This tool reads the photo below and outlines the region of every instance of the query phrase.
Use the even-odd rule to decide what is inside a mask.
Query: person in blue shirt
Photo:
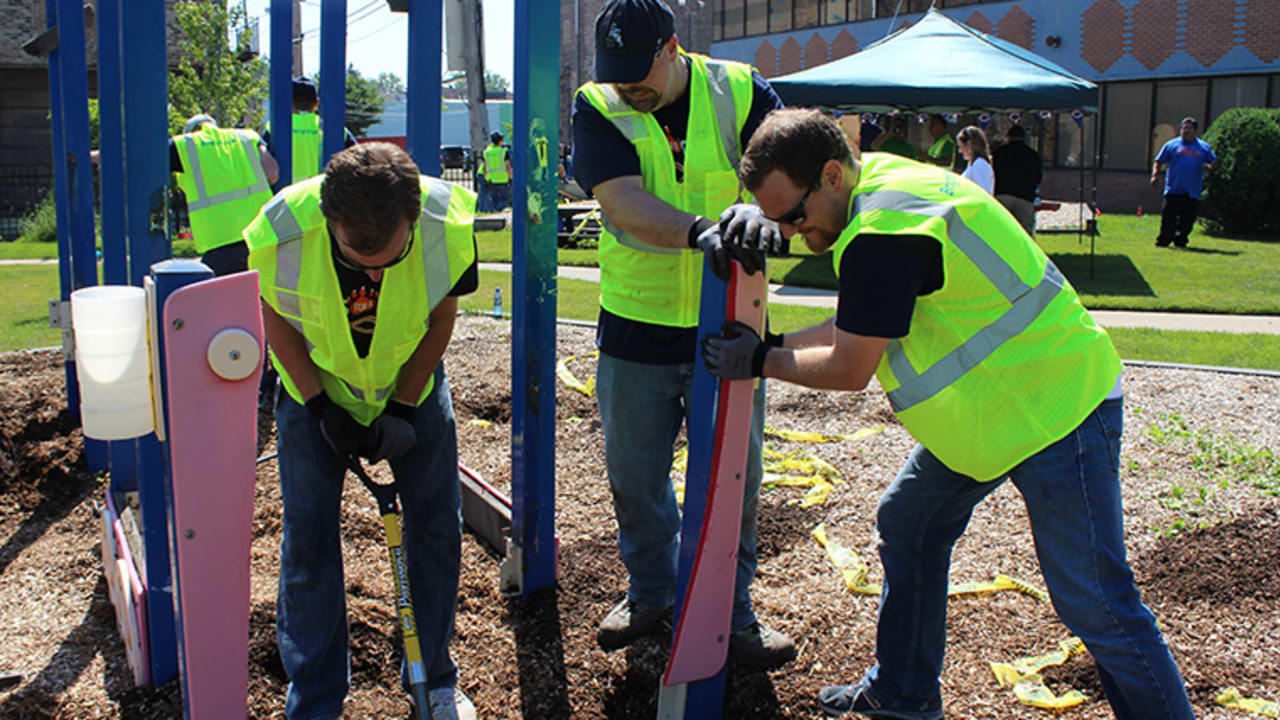
[[[1217,167],[1218,159],[1208,144],[1197,138],[1198,125],[1194,117],[1182,118],[1179,136],[1165,143],[1154,160],[1150,182],[1153,187],[1157,186],[1159,171],[1165,170],[1161,228],[1155,243],[1157,247],[1166,247],[1172,244],[1179,248],[1187,246],[1189,235],[1196,219],[1204,175]]]

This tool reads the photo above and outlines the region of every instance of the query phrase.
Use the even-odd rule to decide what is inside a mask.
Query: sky
[[[346,63],[353,66],[365,77],[375,78],[383,72],[394,73],[402,79],[406,79],[407,57],[407,13],[391,13],[386,0],[347,0],[348,17]],[[483,0],[485,71],[493,71],[513,81],[513,0]],[[303,35],[303,73],[312,76],[319,69],[320,36],[320,0],[302,0],[301,28]],[[264,57],[269,57],[269,0],[244,0],[249,18],[258,18],[260,30],[260,49]],[[237,4],[242,0],[229,0],[229,4]]]

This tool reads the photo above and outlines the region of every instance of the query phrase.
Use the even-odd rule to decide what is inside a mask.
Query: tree
[[[385,97],[389,97],[405,93],[405,86],[402,80],[396,74],[384,72],[378,75],[376,82]]]
[[[384,96],[383,87],[380,81],[390,74],[384,73],[376,80],[363,77],[360,72],[351,65],[347,67],[346,90],[346,126],[358,137],[363,137],[368,128],[378,122],[384,109]],[[393,74],[391,78],[398,80]]]
[[[1219,159],[1220,165],[1206,176],[1200,210],[1207,229],[1213,234],[1246,235],[1260,235],[1274,232],[1280,228],[1280,185],[1275,176],[1274,158],[1280,155],[1280,110],[1259,108],[1233,108],[1219,116],[1205,134],[1204,139],[1212,148]]]
[[[490,70],[484,72],[486,95],[504,95],[510,92],[510,82],[502,75]],[[452,86],[465,95],[467,83],[465,78],[459,78],[451,82]]]
[[[263,113],[262,98],[266,97],[267,88],[265,64],[257,57],[242,63],[229,43],[229,29],[243,25],[244,15],[241,5],[197,0],[183,0],[173,4],[175,18],[185,39],[177,68],[171,71],[169,82],[170,112],[169,122],[171,135],[179,133],[188,117],[201,113],[209,114],[223,127],[260,127]]]

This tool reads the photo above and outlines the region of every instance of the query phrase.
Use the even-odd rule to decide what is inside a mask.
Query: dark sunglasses
[[[768,219],[780,225],[787,224],[794,226],[799,226],[807,217],[805,206],[811,194],[817,185],[813,183],[806,191],[797,204],[788,212],[778,217],[774,217],[764,216]]]
[[[384,264],[372,266],[359,263],[346,257],[343,252],[332,230],[328,229],[331,242],[334,256],[340,264],[348,269],[356,271],[372,271],[386,269],[398,264],[408,257],[413,247],[416,236],[416,226],[410,230],[409,238],[400,254],[394,259]]]

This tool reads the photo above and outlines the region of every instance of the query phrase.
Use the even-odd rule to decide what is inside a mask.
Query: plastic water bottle
[[[498,318],[502,317],[502,297],[500,288],[495,288],[493,299],[493,308],[492,313],[493,317]]]

